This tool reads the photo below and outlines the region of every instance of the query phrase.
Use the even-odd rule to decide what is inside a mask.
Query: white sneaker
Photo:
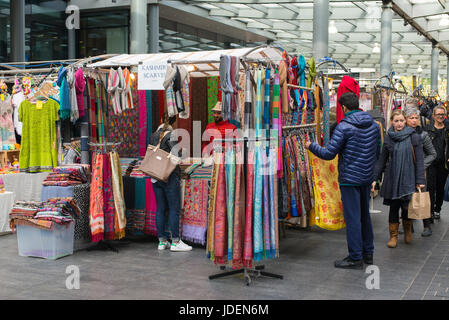
[[[173,251],[191,251],[192,249],[192,247],[182,242],[182,240],[179,240],[179,242],[172,242],[170,250]]]
[[[171,245],[170,244],[168,241],[163,241],[165,242],[159,242],[158,246],[158,250],[162,250],[169,249]]]

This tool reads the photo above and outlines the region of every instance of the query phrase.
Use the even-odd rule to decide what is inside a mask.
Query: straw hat
[[[213,112],[218,111],[218,112],[222,112],[222,104],[219,100],[211,111]]]

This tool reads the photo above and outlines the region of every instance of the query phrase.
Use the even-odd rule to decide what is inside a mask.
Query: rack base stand
[[[116,246],[115,246],[109,241],[102,240],[93,246],[86,249],[87,251],[102,250],[110,250],[116,253],[119,253],[119,251]],[[121,240],[121,244],[126,244],[122,242]]]
[[[221,273],[209,276],[209,280],[211,280],[228,276],[236,274],[239,274],[244,273],[246,284],[248,287],[252,281],[252,278],[257,278],[261,276],[271,277],[272,278],[283,279],[283,276],[281,275],[276,274],[263,271],[265,269],[264,265],[258,265],[260,266],[256,266],[252,269],[245,268]],[[220,266],[221,271],[222,270],[226,270],[226,266]]]

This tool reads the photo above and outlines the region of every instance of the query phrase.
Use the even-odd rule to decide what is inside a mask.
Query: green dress
[[[41,108],[36,104],[25,100],[20,104],[19,111],[19,121],[23,122],[21,147],[19,159],[20,172],[36,172],[51,171],[57,164],[57,138],[56,123],[59,119],[58,113],[60,106],[56,101],[50,99],[43,103]]]

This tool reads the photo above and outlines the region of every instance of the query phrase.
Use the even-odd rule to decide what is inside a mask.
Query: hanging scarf
[[[146,116],[148,112],[147,107],[147,98],[146,91],[142,90],[138,91],[139,102],[138,106],[139,110],[139,146],[139,153],[141,157],[145,156],[148,143],[147,142],[147,136],[151,134],[147,132],[147,116]]]
[[[96,115],[95,94],[95,87],[94,80],[90,78],[89,77],[87,85],[88,83],[89,104],[89,118],[91,131],[90,134],[91,138],[91,142],[96,143],[97,141]]]
[[[253,102],[252,95],[252,90],[251,71],[247,69],[246,73],[246,77],[245,96],[245,108],[244,115],[245,113],[244,128],[244,132],[245,130],[253,128],[253,119],[252,100]]]
[[[262,108],[262,94],[261,90],[262,90],[261,84],[262,76],[262,71],[263,70],[259,69],[256,72],[256,82],[257,86],[256,97],[256,104],[255,125],[255,136],[258,137],[262,137],[262,115],[263,117]]]
[[[120,101],[119,82],[120,82],[119,77],[117,71],[111,68],[108,77],[108,92],[111,96],[112,104],[115,115],[122,112],[120,105]]]
[[[125,96],[126,104],[125,104],[127,109],[132,109],[134,108],[132,95],[131,84],[132,81],[130,76],[131,76],[130,72],[128,68],[126,68],[123,70],[124,82],[125,83],[123,95]]]
[[[245,200],[244,185],[243,162],[243,146],[241,142],[240,144],[236,145],[236,179],[235,200],[234,204],[235,208],[234,215],[233,246],[233,256],[232,263],[234,268],[241,268],[243,261],[243,231],[245,220]]]
[[[112,175],[110,158],[108,153],[105,153],[103,159],[103,196],[104,206],[103,204],[104,212],[105,238],[107,240],[113,240],[115,233],[114,227],[115,223],[114,211],[114,202],[112,186]]]
[[[58,75],[57,84],[60,88],[60,116],[61,120],[65,120],[71,118],[71,109],[70,96],[70,92],[69,85],[68,87],[66,76],[67,78],[67,69],[63,67],[61,67],[58,72]]]
[[[233,145],[229,146],[226,146],[226,153],[225,157],[226,169],[226,183],[227,197],[226,195],[227,203],[228,231],[228,260],[231,261],[233,257],[232,251],[233,249],[233,229],[235,197],[235,177],[236,179],[235,170],[235,153],[234,146]]]
[[[247,161],[246,199],[246,212],[245,225],[244,236],[243,259],[243,263],[244,267],[248,268],[252,267],[253,261],[253,241],[252,237],[253,233],[252,231],[253,227],[252,220],[253,222],[253,207],[254,185],[254,151],[251,147],[251,150],[248,150]]]
[[[264,213],[263,218],[263,223],[264,237],[263,235],[264,243],[264,251],[263,249],[265,259],[271,259],[271,250],[270,239],[271,241],[270,232],[270,210],[269,187],[269,171],[267,167],[268,163],[268,158],[265,149],[262,153],[262,157],[263,163],[262,165],[263,169],[263,210]]]
[[[277,149],[270,149],[270,155],[269,170],[270,174],[269,178],[270,182],[270,233],[271,237],[270,241],[271,247],[271,258],[277,258],[279,249],[278,238],[278,190],[277,192],[278,179],[274,178],[276,177]]]
[[[225,264],[227,259],[226,224],[226,181],[225,172],[224,157],[224,153],[220,153],[219,170],[217,181],[218,188],[217,189],[217,195],[216,200],[215,211],[214,250],[214,260],[215,264]]]
[[[104,216],[103,207],[104,203],[103,198],[103,168],[104,154],[95,154],[94,157],[93,168],[93,172],[90,193],[90,206],[89,210],[90,216],[90,225],[92,237],[92,242],[98,242],[104,239]]]
[[[281,107],[282,113],[288,113],[289,111],[289,104],[288,85],[287,87],[288,81],[288,67],[289,69],[288,60],[288,56],[284,50],[283,55],[282,53],[283,59],[280,63],[279,66],[279,76],[280,84],[282,92],[281,97]]]
[[[182,65],[179,69],[182,85],[181,89],[183,104],[184,102],[184,111],[180,112],[179,114],[179,118],[183,119],[187,119],[190,118],[190,96],[189,79],[189,75],[187,70]]]
[[[175,116],[178,114],[178,110],[176,106],[176,100],[174,92],[173,87],[172,85],[169,85],[165,92],[166,94],[166,99],[168,116],[171,117]]]
[[[119,154],[115,151],[110,153],[111,166],[112,174],[112,180],[113,194],[115,213],[116,219],[118,223],[115,228],[115,239],[122,239],[125,235],[126,222],[125,211],[124,196],[123,183],[120,164]]]
[[[410,127],[406,127],[400,131],[394,131],[392,126],[388,131],[388,135],[394,142],[393,146],[391,172],[393,176],[392,179],[392,199],[400,199],[409,196],[415,192],[415,167],[412,150],[411,136],[415,131]]]
[[[230,56],[221,55],[220,60],[220,65],[219,69],[220,81],[220,87],[222,94],[222,114],[224,120],[229,120],[230,116],[231,106],[231,96],[233,92],[232,85],[230,81],[230,73],[231,61]]]
[[[316,74],[317,74],[315,61],[313,57],[307,61],[308,69],[307,87],[310,88],[312,87],[314,78],[315,78]]]
[[[255,178],[254,193],[254,257],[254,261],[257,262],[261,261],[263,258],[263,229],[262,216],[263,180],[262,157],[262,152],[265,152],[259,142],[256,148]]]
[[[76,71],[75,76],[75,82],[76,96],[78,109],[79,117],[80,118],[84,117],[85,112],[84,97],[85,83],[84,74],[82,68],[80,68]]]
[[[278,135],[278,144],[281,140],[282,136],[282,125],[280,115],[280,89],[279,74],[277,68],[275,71],[273,91],[273,108],[272,112],[273,122],[273,127],[274,135]],[[278,145],[277,146],[277,174],[278,178],[282,178],[283,174],[282,155],[282,148]]]
[[[129,108],[128,103],[128,98],[126,92],[126,82],[122,67],[117,68],[118,84],[117,90],[120,96],[121,110],[122,112],[127,109]]]
[[[208,218],[209,224],[208,222],[207,236],[208,238],[206,250],[211,261],[214,261],[214,242],[215,220],[215,215],[217,195],[219,166],[220,154],[214,151],[214,164],[212,176],[209,199],[208,210]]]
[[[265,72],[265,79],[264,100],[264,129],[266,130],[267,138],[269,137],[270,121],[270,72],[270,68],[267,68]]]

